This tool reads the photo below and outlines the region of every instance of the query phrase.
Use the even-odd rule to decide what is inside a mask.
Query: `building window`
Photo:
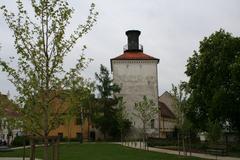
[[[63,140],[63,134],[64,133],[60,132],[58,134],[59,139],[62,140]]]
[[[76,117],[76,123],[74,124],[78,125],[81,125],[82,123],[81,117],[79,116],[80,117]]]
[[[154,125],[155,121],[153,118],[151,121],[151,125],[150,123],[151,127],[151,129],[154,129]]]

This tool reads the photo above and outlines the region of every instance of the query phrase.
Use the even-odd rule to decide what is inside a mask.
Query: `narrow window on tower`
[[[152,83],[149,81],[147,81],[148,85],[150,85]]]

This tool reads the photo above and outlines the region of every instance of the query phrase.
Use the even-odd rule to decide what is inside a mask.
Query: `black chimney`
[[[128,42],[126,51],[141,51],[143,50],[142,47],[138,47],[140,46],[139,43],[139,36],[141,33],[140,31],[136,30],[130,30],[126,31],[126,34],[128,38]]]

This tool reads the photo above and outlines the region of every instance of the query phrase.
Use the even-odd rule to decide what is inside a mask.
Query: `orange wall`
[[[51,131],[49,135],[52,136],[57,136],[59,132],[60,133],[63,133],[63,137],[70,138],[77,138],[77,133],[83,133],[83,138],[86,139],[88,138],[88,122],[86,121],[84,122],[83,127],[83,131],[81,131],[81,126],[76,124],[76,119],[75,117],[69,122],[71,123],[66,122],[62,125],[60,126],[56,129],[52,131]]]
[[[77,138],[77,133],[81,133],[83,134],[83,138],[86,139],[88,138],[88,122],[84,120],[83,129],[81,132],[81,127],[80,125],[76,123],[76,118],[74,115],[69,122],[65,121],[63,125],[60,125],[57,129],[53,130],[49,133],[49,136],[58,136],[58,133],[63,133],[63,137],[66,138]],[[69,106],[69,104],[66,100],[65,102],[60,100],[61,99],[54,99],[54,100],[52,105],[56,113],[57,112],[64,113],[67,109]]]

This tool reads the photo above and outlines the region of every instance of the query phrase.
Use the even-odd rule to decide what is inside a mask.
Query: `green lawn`
[[[170,160],[183,159],[196,160],[200,160],[200,158],[190,157],[185,157],[174,155],[146,151],[140,150],[124,147],[120,145],[115,144],[97,143],[95,144],[65,144],[60,146],[60,160],[80,160],[78,159],[85,160]],[[21,157],[22,155],[23,150],[14,150],[16,151],[6,152],[0,152],[0,157]],[[42,147],[37,148],[37,157],[42,159],[43,155]]]

